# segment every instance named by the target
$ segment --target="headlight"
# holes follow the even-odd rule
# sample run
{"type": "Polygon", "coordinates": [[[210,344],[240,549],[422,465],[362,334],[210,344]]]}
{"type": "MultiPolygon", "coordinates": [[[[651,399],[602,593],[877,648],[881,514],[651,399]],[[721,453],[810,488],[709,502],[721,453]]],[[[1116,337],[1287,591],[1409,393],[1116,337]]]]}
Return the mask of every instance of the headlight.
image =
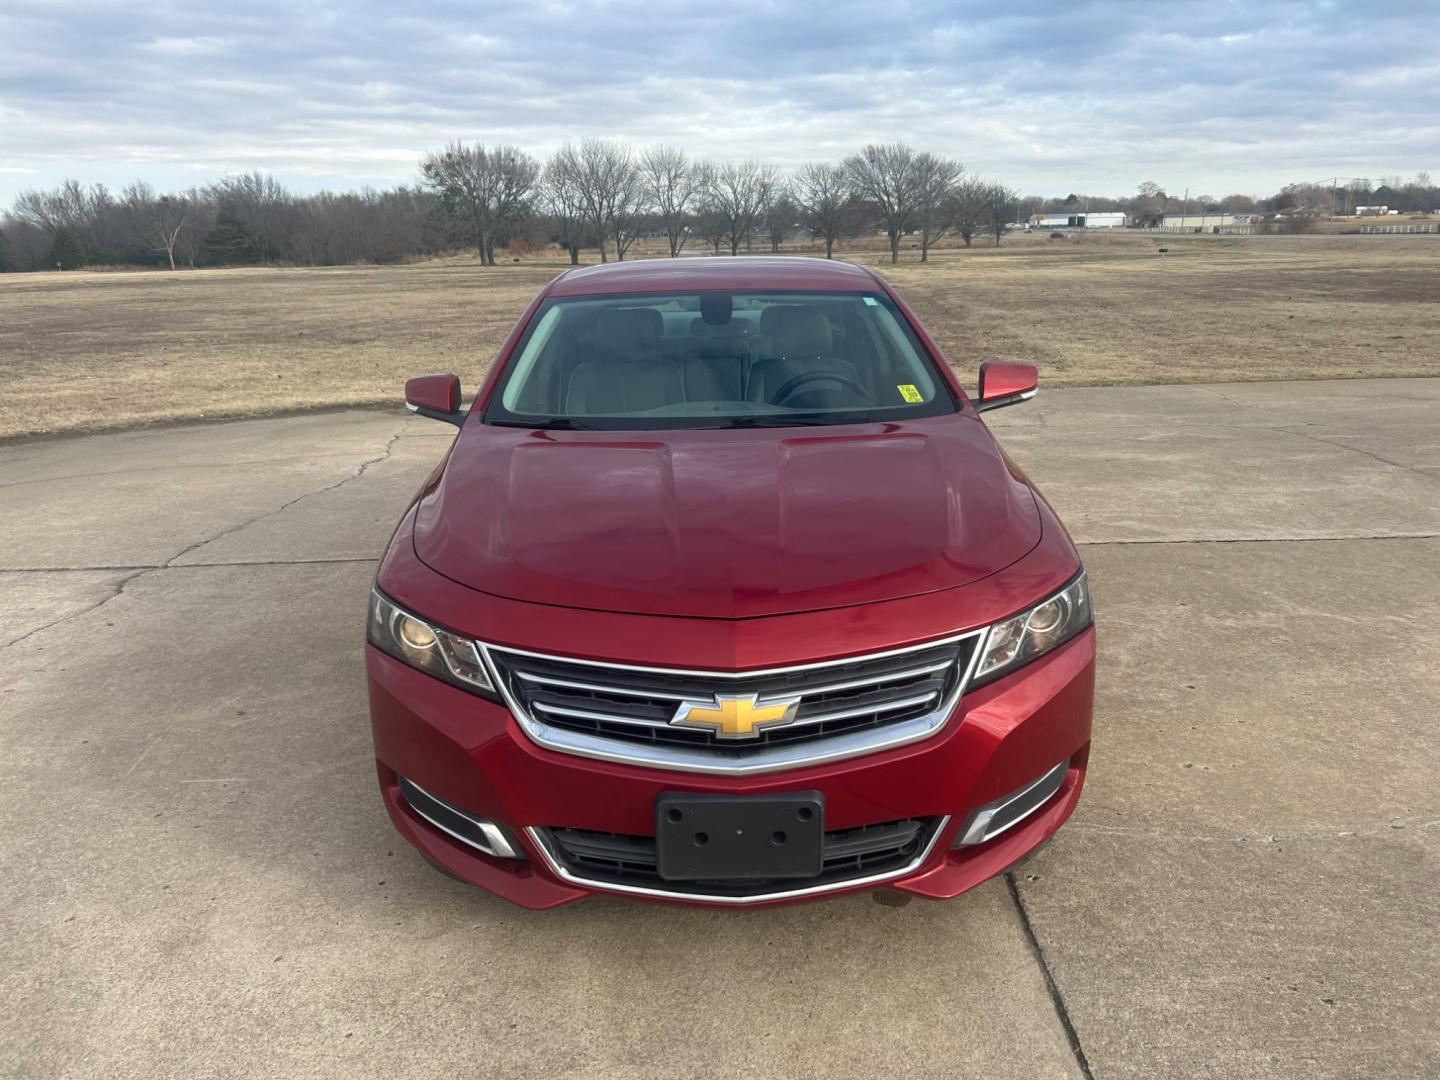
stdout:
{"type": "Polygon", "coordinates": [[[1083,570],[1070,585],[1023,613],[993,625],[986,638],[972,683],[976,685],[1010,671],[1046,653],[1093,624],[1093,617],[1086,575],[1083,570]]]}
{"type": "Polygon", "coordinates": [[[496,696],[494,687],[475,642],[439,628],[394,604],[377,590],[372,590],[367,627],[367,640],[379,649],[409,665],[461,688],[490,697],[496,696]]]}

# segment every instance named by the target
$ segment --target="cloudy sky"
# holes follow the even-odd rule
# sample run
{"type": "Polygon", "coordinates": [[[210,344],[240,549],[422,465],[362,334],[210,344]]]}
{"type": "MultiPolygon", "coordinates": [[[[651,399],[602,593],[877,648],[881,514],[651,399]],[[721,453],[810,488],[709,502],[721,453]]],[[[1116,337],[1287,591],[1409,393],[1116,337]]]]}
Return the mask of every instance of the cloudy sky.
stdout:
{"type": "Polygon", "coordinates": [[[1126,193],[1150,178],[1175,191],[1266,193],[1290,181],[1440,170],[1440,11],[1435,0],[1371,4],[1269,0],[1164,6],[1154,3],[760,3],[483,3],[346,0],[81,3],[64,0],[0,0],[0,205],[25,187],[53,185],[67,176],[119,186],[136,177],[166,188],[206,182],[228,172],[262,168],[301,190],[412,181],[418,154],[454,138],[514,142],[542,154],[566,139],[599,133],[644,143],[663,139],[715,157],[758,156],[786,166],[813,158],[838,158],[863,143],[897,138],[959,156],[973,169],[1032,193],[1126,193]]]}

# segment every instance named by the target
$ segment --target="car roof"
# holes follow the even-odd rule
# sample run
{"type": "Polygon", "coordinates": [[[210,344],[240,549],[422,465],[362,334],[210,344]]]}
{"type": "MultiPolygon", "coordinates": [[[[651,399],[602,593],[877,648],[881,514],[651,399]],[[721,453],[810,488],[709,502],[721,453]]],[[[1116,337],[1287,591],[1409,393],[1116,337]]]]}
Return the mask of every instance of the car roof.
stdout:
{"type": "Polygon", "coordinates": [[[609,263],[572,270],[557,278],[548,291],[549,296],[610,295],[712,290],[734,291],[799,290],[832,291],[869,291],[879,288],[877,280],[869,270],[851,263],[817,258],[764,256],[746,257],[706,257],[686,258],[658,258],[609,263]]]}

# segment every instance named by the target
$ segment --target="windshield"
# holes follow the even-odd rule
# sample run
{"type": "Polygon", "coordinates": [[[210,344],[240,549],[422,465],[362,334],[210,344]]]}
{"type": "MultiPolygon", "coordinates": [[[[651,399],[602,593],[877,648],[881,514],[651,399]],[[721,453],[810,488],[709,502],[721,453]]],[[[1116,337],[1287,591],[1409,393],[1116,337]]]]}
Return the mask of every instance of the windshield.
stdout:
{"type": "Polygon", "coordinates": [[[549,300],[537,311],[484,416],[487,423],[559,428],[640,429],[838,424],[928,416],[956,411],[954,399],[904,317],[884,295],[861,293],[705,293],[549,300]]]}

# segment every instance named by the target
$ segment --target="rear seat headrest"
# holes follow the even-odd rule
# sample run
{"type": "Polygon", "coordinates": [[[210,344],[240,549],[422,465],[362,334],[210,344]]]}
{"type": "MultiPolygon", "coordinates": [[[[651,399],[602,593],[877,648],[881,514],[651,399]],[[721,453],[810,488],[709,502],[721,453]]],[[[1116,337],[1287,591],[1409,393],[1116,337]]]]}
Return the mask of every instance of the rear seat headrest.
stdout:
{"type": "Polygon", "coordinates": [[[775,305],[764,308],[761,312],[759,323],[759,329],[762,334],[773,336],[778,328],[782,313],[793,309],[800,305],[789,304],[785,305],[775,305]]]}
{"type": "Polygon", "coordinates": [[[812,305],[794,305],[769,309],[763,314],[772,316],[773,328],[770,332],[774,340],[774,353],[779,356],[813,356],[828,355],[832,350],[833,343],[831,321],[824,308],[812,305]]]}
{"type": "Polygon", "coordinates": [[[748,319],[734,318],[725,323],[715,324],[708,323],[702,318],[697,317],[691,321],[689,333],[694,336],[713,339],[724,338],[739,338],[752,336],[755,331],[755,324],[748,319]]]}
{"type": "Polygon", "coordinates": [[[729,323],[733,312],[733,299],[730,293],[707,293],[701,295],[700,302],[701,317],[708,324],[717,326],[729,323]]]}
{"type": "Polygon", "coordinates": [[[655,359],[655,349],[663,335],[663,317],[657,309],[638,308],[613,308],[604,310],[597,321],[594,333],[595,344],[607,354],[623,359],[646,361],[655,359]]]}

